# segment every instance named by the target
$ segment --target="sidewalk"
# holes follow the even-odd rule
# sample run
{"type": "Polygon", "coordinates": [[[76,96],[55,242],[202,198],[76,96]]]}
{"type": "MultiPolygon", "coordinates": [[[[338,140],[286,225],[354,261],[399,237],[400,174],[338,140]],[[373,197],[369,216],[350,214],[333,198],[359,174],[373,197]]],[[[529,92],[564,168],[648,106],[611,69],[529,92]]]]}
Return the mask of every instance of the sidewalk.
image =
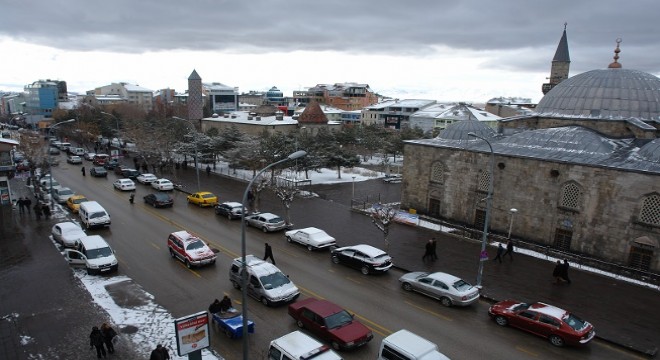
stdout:
{"type": "MultiPolygon", "coordinates": [[[[482,298],[493,302],[506,299],[513,299],[529,302],[540,301],[564,308],[594,324],[598,338],[646,355],[653,356],[657,353],[660,340],[660,312],[657,308],[660,296],[658,291],[606,276],[581,270],[573,266],[569,271],[572,284],[555,285],[552,272],[556,262],[516,253],[513,261],[507,257],[501,264],[491,260],[484,263],[482,298]]],[[[405,271],[441,271],[450,273],[475,284],[481,242],[419,227],[396,224],[390,228],[390,245],[388,252],[393,258],[395,266],[405,271]],[[439,259],[434,262],[423,262],[424,245],[432,236],[437,238],[439,259]]],[[[292,220],[302,226],[321,226],[331,229],[341,246],[361,242],[385,249],[382,236],[371,223],[370,217],[350,211],[352,183],[327,185],[312,185],[310,190],[319,194],[321,198],[297,199],[291,205],[292,220]]],[[[239,201],[247,183],[215,174],[209,178],[205,175],[201,178],[202,190],[215,192],[221,201],[239,201]]],[[[380,194],[383,203],[400,201],[400,185],[384,183],[380,180],[370,180],[359,184],[361,190],[368,189],[376,196],[380,194]]],[[[184,189],[196,189],[195,170],[190,168],[176,174],[184,189]]],[[[261,206],[281,213],[279,201],[271,194],[265,194],[261,206]]],[[[496,248],[491,245],[488,249],[491,259],[495,257],[496,248]]]]}

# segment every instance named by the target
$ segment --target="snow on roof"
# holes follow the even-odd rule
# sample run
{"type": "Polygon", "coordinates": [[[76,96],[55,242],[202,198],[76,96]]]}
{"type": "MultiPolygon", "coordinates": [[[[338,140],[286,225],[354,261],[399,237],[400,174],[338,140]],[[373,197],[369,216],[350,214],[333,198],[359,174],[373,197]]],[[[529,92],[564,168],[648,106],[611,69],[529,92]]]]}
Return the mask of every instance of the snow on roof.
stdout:
{"type": "Polygon", "coordinates": [[[275,116],[261,116],[259,121],[255,115],[249,115],[249,112],[241,111],[237,111],[235,112],[230,112],[228,117],[210,117],[202,119],[204,121],[209,121],[224,122],[233,123],[250,124],[266,126],[273,125],[271,126],[284,125],[294,125],[298,124],[298,120],[294,120],[290,117],[284,116],[282,120],[277,120],[275,116]],[[252,120],[247,118],[251,116],[252,120]]]}
{"type": "Polygon", "coordinates": [[[153,90],[148,89],[140,86],[126,83],[127,84],[123,84],[124,88],[128,91],[133,92],[146,92],[153,93],[153,90]]]}

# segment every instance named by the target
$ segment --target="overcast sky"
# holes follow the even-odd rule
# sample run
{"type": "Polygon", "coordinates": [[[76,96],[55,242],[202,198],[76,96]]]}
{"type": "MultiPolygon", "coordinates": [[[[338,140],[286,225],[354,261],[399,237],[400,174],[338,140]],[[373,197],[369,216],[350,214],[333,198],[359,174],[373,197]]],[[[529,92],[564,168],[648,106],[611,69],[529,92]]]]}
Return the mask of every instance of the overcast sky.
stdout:
{"type": "Polygon", "coordinates": [[[173,1],[133,0],[93,1],[0,0],[0,47],[2,55],[0,70],[0,90],[22,91],[24,86],[40,79],[65,80],[70,91],[82,92],[114,82],[127,82],[155,90],[169,87],[181,92],[186,90],[188,77],[195,68],[205,83],[218,82],[238,88],[240,92],[261,91],[276,85],[286,95],[322,83],[358,82],[368,84],[373,91],[392,97],[480,102],[499,96],[521,96],[537,101],[541,98],[541,85],[549,74],[551,61],[566,22],[571,61],[571,76],[590,70],[606,68],[611,61],[617,38],[622,38],[620,61],[625,67],[660,75],[660,0],[637,0],[625,2],[609,0],[500,1],[474,0],[453,1],[423,0],[395,1],[390,0],[364,1],[253,0],[249,1],[208,0],[173,1]]]}

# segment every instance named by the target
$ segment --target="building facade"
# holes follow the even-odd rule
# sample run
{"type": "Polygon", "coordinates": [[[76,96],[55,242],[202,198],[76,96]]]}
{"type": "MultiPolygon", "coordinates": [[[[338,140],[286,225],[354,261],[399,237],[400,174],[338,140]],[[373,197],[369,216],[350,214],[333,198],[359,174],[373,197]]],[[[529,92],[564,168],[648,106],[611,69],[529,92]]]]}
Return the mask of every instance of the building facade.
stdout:
{"type": "Polygon", "coordinates": [[[122,82],[123,83],[112,83],[109,85],[99,87],[87,92],[87,96],[93,96],[95,100],[85,100],[86,102],[91,101],[101,102],[112,101],[112,103],[119,103],[123,102],[131,104],[147,112],[153,109],[153,92],[152,90],[135,85],[122,82]],[[115,101],[114,99],[120,99],[115,101]]]}

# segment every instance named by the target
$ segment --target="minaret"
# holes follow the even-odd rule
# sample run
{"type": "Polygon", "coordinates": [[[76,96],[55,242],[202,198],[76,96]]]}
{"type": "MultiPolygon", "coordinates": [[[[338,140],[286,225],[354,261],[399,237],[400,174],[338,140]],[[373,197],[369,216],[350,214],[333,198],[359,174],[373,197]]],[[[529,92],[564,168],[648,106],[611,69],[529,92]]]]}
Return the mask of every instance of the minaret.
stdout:
{"type": "Polygon", "coordinates": [[[549,78],[549,83],[543,84],[542,91],[545,96],[551,89],[562,81],[568,78],[570,65],[570,59],[568,46],[566,32],[567,23],[565,23],[563,33],[552,61],[550,77],[549,78]]]}
{"type": "Polygon", "coordinates": [[[187,102],[188,110],[188,120],[195,121],[200,121],[203,117],[203,108],[202,79],[194,69],[188,79],[188,98],[187,102]]]}

